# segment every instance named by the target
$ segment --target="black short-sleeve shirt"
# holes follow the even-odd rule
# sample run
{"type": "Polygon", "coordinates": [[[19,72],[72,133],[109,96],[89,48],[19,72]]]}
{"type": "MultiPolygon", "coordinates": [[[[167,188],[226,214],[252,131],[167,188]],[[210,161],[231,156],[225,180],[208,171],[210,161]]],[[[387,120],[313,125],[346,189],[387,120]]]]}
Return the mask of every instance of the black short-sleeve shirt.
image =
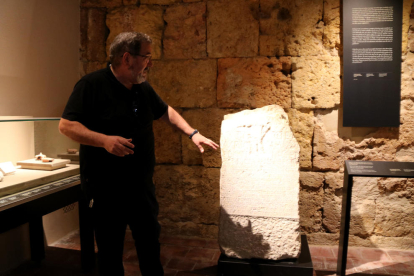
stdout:
{"type": "Polygon", "coordinates": [[[109,185],[116,183],[122,183],[116,185],[147,185],[152,177],[155,163],[154,144],[154,137],[152,125],[153,121],[159,118],[167,112],[168,106],[157,94],[147,82],[133,86],[131,90],[128,89],[117,80],[109,67],[95,72],[85,76],[76,84],[61,118],[79,122],[89,129],[103,134],[120,136],[128,139],[132,137],[132,142],[135,146],[134,154],[123,157],[118,157],[107,152],[104,148],[81,145],[80,150],[80,165],[83,189],[88,189],[87,193],[110,189],[109,185]]]}

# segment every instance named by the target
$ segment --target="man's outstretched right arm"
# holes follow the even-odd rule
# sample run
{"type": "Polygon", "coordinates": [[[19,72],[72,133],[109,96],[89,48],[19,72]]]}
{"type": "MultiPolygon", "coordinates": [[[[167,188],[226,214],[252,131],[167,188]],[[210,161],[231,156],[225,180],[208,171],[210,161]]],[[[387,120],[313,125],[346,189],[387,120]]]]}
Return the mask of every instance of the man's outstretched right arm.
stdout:
{"type": "Polygon", "coordinates": [[[106,149],[109,153],[122,157],[134,153],[132,149],[135,146],[131,143],[132,139],[128,139],[118,136],[110,136],[90,130],[82,124],[76,121],[72,121],[62,118],[61,119],[59,125],[59,129],[60,133],[81,144],[97,147],[102,147],[106,149]]]}

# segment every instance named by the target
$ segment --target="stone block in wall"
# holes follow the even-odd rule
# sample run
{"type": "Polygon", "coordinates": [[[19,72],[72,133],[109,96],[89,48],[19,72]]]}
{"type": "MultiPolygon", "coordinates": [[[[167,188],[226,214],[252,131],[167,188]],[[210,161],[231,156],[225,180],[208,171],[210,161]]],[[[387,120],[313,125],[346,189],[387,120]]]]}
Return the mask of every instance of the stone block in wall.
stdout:
{"type": "Polygon", "coordinates": [[[164,163],[175,164],[182,164],[181,147],[181,132],[174,129],[162,120],[158,120],[154,122],[153,126],[154,136],[156,164],[164,163]]]}
{"type": "Polygon", "coordinates": [[[182,0],[140,0],[141,5],[142,4],[159,5],[169,5],[182,2],[182,0]]]}
{"type": "Polygon", "coordinates": [[[336,173],[338,172],[327,172],[325,175],[325,182],[327,186],[326,189],[328,189],[327,192],[329,192],[334,193],[338,195],[342,195],[342,193],[341,191],[343,187],[343,174],[342,172],[336,173]]]}
{"type": "Polygon", "coordinates": [[[399,148],[396,153],[395,158],[396,156],[395,160],[399,162],[414,162],[414,149],[413,147],[410,147],[406,148],[399,148]]]}
{"type": "Polygon", "coordinates": [[[123,4],[124,6],[131,5],[139,5],[141,1],[142,0],[123,0],[123,4]]]}
{"type": "Polygon", "coordinates": [[[211,107],[216,105],[216,90],[217,68],[217,60],[185,60],[163,61],[153,61],[153,66],[149,74],[149,81],[155,90],[166,103],[173,107],[192,108],[198,107],[203,108],[211,107]]]}
{"type": "Polygon", "coordinates": [[[413,145],[414,141],[413,139],[414,135],[414,98],[409,98],[411,99],[405,99],[401,101],[400,121],[399,134],[399,145],[403,147],[409,147],[413,145]]]}
{"type": "Polygon", "coordinates": [[[370,236],[370,241],[376,246],[374,247],[383,248],[387,248],[391,249],[392,248],[400,250],[414,250],[414,240],[413,238],[401,237],[386,237],[379,235],[375,235],[371,237],[370,236]]]}
{"type": "Polygon", "coordinates": [[[89,61],[105,62],[106,58],[107,58],[106,53],[105,45],[108,31],[107,30],[105,22],[106,18],[106,12],[104,9],[92,8],[87,10],[87,24],[86,47],[85,58],[89,61]]]}
{"type": "Polygon", "coordinates": [[[353,190],[356,192],[352,194],[353,201],[354,199],[356,204],[360,201],[366,200],[370,200],[375,201],[380,195],[380,191],[378,187],[379,183],[378,185],[379,178],[375,177],[354,177],[353,184],[353,190]]]}
{"type": "Polygon", "coordinates": [[[161,228],[161,235],[180,236],[184,236],[199,237],[204,239],[207,238],[212,238],[217,239],[218,233],[218,225],[212,225],[198,224],[191,222],[173,222],[166,219],[159,221],[161,228]]]}
{"type": "Polygon", "coordinates": [[[183,223],[174,222],[166,219],[160,220],[158,216],[158,221],[161,227],[161,235],[172,236],[176,236],[180,235],[181,226],[183,223]]]}
{"type": "Polygon", "coordinates": [[[118,7],[122,5],[122,0],[81,0],[81,7],[91,8],[95,7],[104,8],[113,8],[118,7]]]}
{"type": "MultiPolygon", "coordinates": [[[[361,142],[357,143],[349,139],[343,139],[339,137],[335,130],[331,131],[326,130],[324,125],[318,118],[314,129],[313,150],[313,169],[321,171],[336,171],[342,169],[345,160],[371,160],[394,161],[397,147],[402,146],[401,142],[402,134],[399,135],[400,140],[399,141],[394,131],[389,128],[380,128],[377,132],[373,132],[368,135],[361,142]]],[[[400,134],[402,129],[400,126],[400,134]]]]}
{"type": "Polygon", "coordinates": [[[376,248],[377,246],[370,240],[370,236],[369,238],[357,236],[353,234],[350,234],[349,237],[349,241],[348,246],[351,247],[372,247],[376,248]]]}
{"type": "Polygon", "coordinates": [[[357,200],[354,195],[358,193],[358,189],[354,189],[354,193],[353,195],[351,207],[350,235],[355,235],[359,237],[366,238],[370,237],[374,232],[375,223],[376,217],[376,203],[374,200],[364,199],[357,200]]]}
{"type": "Polygon", "coordinates": [[[414,218],[413,214],[414,212],[414,204],[407,198],[398,196],[398,193],[388,193],[388,195],[386,196],[379,197],[376,202],[377,204],[377,211],[375,223],[375,233],[378,235],[388,237],[403,237],[414,238],[414,228],[413,230],[414,218]]]}
{"type": "Polygon", "coordinates": [[[155,60],[161,58],[162,51],[161,47],[162,43],[161,43],[164,26],[163,15],[163,11],[162,7],[156,6],[140,5],[139,7],[133,6],[128,6],[115,9],[111,11],[107,14],[106,24],[110,31],[106,44],[106,51],[109,58],[109,49],[110,45],[116,36],[120,33],[129,31],[146,33],[148,35],[152,38],[152,56],[155,60]]]}
{"type": "Polygon", "coordinates": [[[308,0],[306,3],[301,0],[293,0],[289,1],[279,0],[260,0],[260,55],[265,56],[312,56],[324,54],[324,48],[322,43],[323,27],[322,17],[323,5],[323,0],[308,0]]]}
{"type": "MultiPolygon", "coordinates": [[[[187,122],[193,127],[197,129],[201,134],[219,144],[220,143],[221,125],[225,115],[233,113],[240,110],[225,109],[211,108],[209,109],[201,109],[184,111],[182,115],[187,122]]],[[[182,142],[182,149],[183,163],[187,165],[203,165],[206,167],[221,167],[221,152],[220,148],[216,150],[211,149],[209,146],[203,146],[205,151],[202,155],[199,150],[191,140],[186,135],[181,136],[182,142]]]]}
{"type": "MultiPolygon", "coordinates": [[[[355,236],[354,246],[370,246],[370,244],[360,240],[357,237],[366,239],[371,236],[374,232],[379,211],[377,208],[377,203],[379,199],[378,178],[363,178],[359,177],[354,179],[354,184],[352,197],[351,210],[350,234],[355,236]]],[[[342,204],[343,173],[327,173],[325,176],[325,181],[326,185],[325,189],[323,215],[323,226],[330,232],[335,233],[339,231],[340,227],[342,204]]]]}
{"type": "Polygon", "coordinates": [[[316,172],[307,172],[301,171],[300,174],[300,183],[302,188],[310,190],[319,190],[324,187],[323,186],[325,177],[324,173],[316,172]]]}
{"type": "Polygon", "coordinates": [[[207,238],[213,238],[217,239],[218,233],[218,226],[216,225],[210,225],[198,224],[191,222],[186,222],[188,223],[184,223],[181,225],[179,234],[182,235],[187,236],[207,238]]]}
{"type": "MultiPolygon", "coordinates": [[[[394,138],[390,137],[386,138],[372,138],[368,137],[357,144],[348,140],[345,141],[341,140],[343,145],[342,152],[340,155],[342,165],[345,160],[372,160],[391,161],[395,160],[396,147],[397,148],[399,141],[394,138]]],[[[394,131],[390,130],[386,133],[379,131],[378,133],[385,135],[390,135],[394,131]]],[[[377,135],[376,133],[372,133],[371,136],[377,135]]]]}
{"type": "Polygon", "coordinates": [[[335,245],[337,246],[339,242],[339,233],[325,233],[319,232],[321,233],[311,233],[307,234],[308,243],[312,245],[335,245]]]}
{"type": "Polygon", "coordinates": [[[408,34],[410,26],[410,20],[412,8],[414,1],[412,0],[403,0],[403,13],[402,38],[402,54],[406,54],[407,52],[409,43],[407,34],[408,34]]]}
{"type": "Polygon", "coordinates": [[[409,204],[414,204],[414,179],[410,178],[411,179],[391,178],[380,178],[378,182],[378,187],[380,191],[381,196],[385,196],[387,197],[391,195],[392,197],[405,198],[411,203],[409,204]]]}
{"type": "Polygon", "coordinates": [[[401,86],[401,98],[404,99],[414,99],[414,53],[409,52],[404,58],[402,64],[401,86]]]}
{"type": "Polygon", "coordinates": [[[301,171],[300,174],[300,182],[301,186],[300,195],[299,206],[300,220],[301,230],[307,233],[318,232],[322,230],[322,218],[323,204],[324,192],[323,188],[324,182],[324,173],[314,172],[305,172],[301,171]]]}
{"type": "Polygon", "coordinates": [[[413,53],[414,51],[414,32],[410,32],[408,35],[408,43],[409,43],[408,47],[408,51],[411,53],[413,53]]]}
{"type": "Polygon", "coordinates": [[[259,27],[258,17],[259,13],[259,1],[255,0],[221,0],[217,1],[207,1],[207,8],[208,12],[207,21],[207,48],[208,56],[213,58],[230,57],[250,57],[258,55],[259,27]]]}
{"type": "Polygon", "coordinates": [[[164,15],[164,19],[166,22],[166,28],[164,34],[163,44],[164,50],[164,58],[169,59],[195,59],[204,58],[207,56],[206,35],[206,3],[202,2],[198,3],[171,6],[167,8],[164,15]]]}
{"type": "MultiPolygon", "coordinates": [[[[408,49],[407,50],[412,53],[413,51],[414,53],[414,14],[412,10],[411,9],[411,13],[409,21],[409,26],[410,26],[408,30],[407,42],[408,46],[407,44],[408,49]]],[[[413,6],[412,7],[413,9],[413,6]]]]}
{"type": "Polygon", "coordinates": [[[286,108],[291,108],[291,75],[290,77],[291,62],[290,57],[284,57],[278,58],[257,57],[255,58],[231,58],[219,59],[218,64],[217,97],[219,107],[228,108],[239,108],[244,107],[257,108],[272,104],[276,104],[286,108]]]}
{"type": "Polygon", "coordinates": [[[100,63],[102,62],[82,62],[81,60],[80,65],[80,76],[82,77],[85,75],[101,69],[102,69],[106,67],[106,62],[100,63]]]}
{"type": "Polygon", "coordinates": [[[332,108],[340,104],[340,92],[341,88],[340,71],[340,58],[331,56],[311,56],[309,57],[296,57],[292,58],[292,107],[297,109],[308,108],[332,108]]]}
{"type": "Polygon", "coordinates": [[[82,59],[86,59],[87,40],[88,30],[88,9],[86,8],[81,8],[80,11],[80,57],[82,59]]]}
{"type": "Polygon", "coordinates": [[[344,173],[334,173],[330,172],[325,174],[325,184],[326,184],[324,197],[323,200],[323,218],[322,222],[325,229],[331,233],[339,233],[341,217],[342,201],[343,174],[344,173]]]}
{"type": "Polygon", "coordinates": [[[325,192],[324,196],[323,205],[323,218],[322,222],[323,226],[328,232],[333,233],[339,233],[340,229],[341,214],[342,202],[342,196],[338,196],[334,193],[329,192],[325,192]]]}
{"type": "Polygon", "coordinates": [[[325,25],[323,33],[323,43],[325,47],[330,53],[334,55],[338,55],[342,56],[343,45],[341,43],[341,18],[340,20],[341,14],[341,0],[324,0],[323,19],[325,25]]]}
{"type": "Polygon", "coordinates": [[[300,167],[304,169],[308,169],[312,168],[312,142],[315,122],[314,117],[313,111],[301,111],[294,109],[289,109],[288,113],[289,119],[289,123],[294,135],[300,146],[300,167]]]}
{"type": "Polygon", "coordinates": [[[300,223],[301,230],[307,233],[318,232],[322,230],[322,221],[323,199],[324,193],[322,187],[318,188],[320,189],[314,190],[301,189],[299,197],[300,197],[299,201],[299,205],[300,223]]]}
{"type": "Polygon", "coordinates": [[[317,123],[314,128],[313,149],[313,167],[318,170],[325,171],[336,171],[340,169],[343,164],[342,159],[340,155],[340,151],[343,145],[343,140],[339,138],[335,132],[327,131],[326,130],[321,123],[317,123]]]}
{"type": "Polygon", "coordinates": [[[155,167],[154,179],[154,183],[156,187],[156,193],[160,208],[159,221],[163,224],[168,224],[170,229],[170,234],[173,228],[179,234],[184,223],[193,223],[199,226],[201,232],[212,231],[212,229],[202,228],[206,225],[211,225],[217,227],[219,218],[219,186],[220,170],[215,168],[205,168],[201,166],[165,165],[159,165],[155,167]]]}

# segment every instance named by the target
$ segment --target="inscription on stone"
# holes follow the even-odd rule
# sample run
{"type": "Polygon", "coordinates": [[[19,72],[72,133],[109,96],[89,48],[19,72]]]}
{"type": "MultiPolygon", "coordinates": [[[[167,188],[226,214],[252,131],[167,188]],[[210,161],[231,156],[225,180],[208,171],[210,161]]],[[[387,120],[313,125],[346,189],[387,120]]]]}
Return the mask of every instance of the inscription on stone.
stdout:
{"type": "Polygon", "coordinates": [[[221,134],[222,166],[221,170],[220,189],[221,216],[220,221],[220,244],[225,254],[232,257],[247,258],[260,258],[273,259],[294,258],[298,256],[300,247],[299,236],[299,146],[290,128],[287,115],[281,106],[273,105],[254,110],[248,110],[225,116],[222,126],[221,134]]]}

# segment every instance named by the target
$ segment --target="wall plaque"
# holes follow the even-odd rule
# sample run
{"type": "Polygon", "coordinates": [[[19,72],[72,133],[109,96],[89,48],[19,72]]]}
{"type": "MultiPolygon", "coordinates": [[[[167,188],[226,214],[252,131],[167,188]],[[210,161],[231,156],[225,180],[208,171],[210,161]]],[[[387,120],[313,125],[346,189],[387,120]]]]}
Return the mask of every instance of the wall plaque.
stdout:
{"type": "Polygon", "coordinates": [[[399,127],[400,104],[402,24],[402,0],[343,0],[343,102],[343,126],[348,127],[399,127]]]}

